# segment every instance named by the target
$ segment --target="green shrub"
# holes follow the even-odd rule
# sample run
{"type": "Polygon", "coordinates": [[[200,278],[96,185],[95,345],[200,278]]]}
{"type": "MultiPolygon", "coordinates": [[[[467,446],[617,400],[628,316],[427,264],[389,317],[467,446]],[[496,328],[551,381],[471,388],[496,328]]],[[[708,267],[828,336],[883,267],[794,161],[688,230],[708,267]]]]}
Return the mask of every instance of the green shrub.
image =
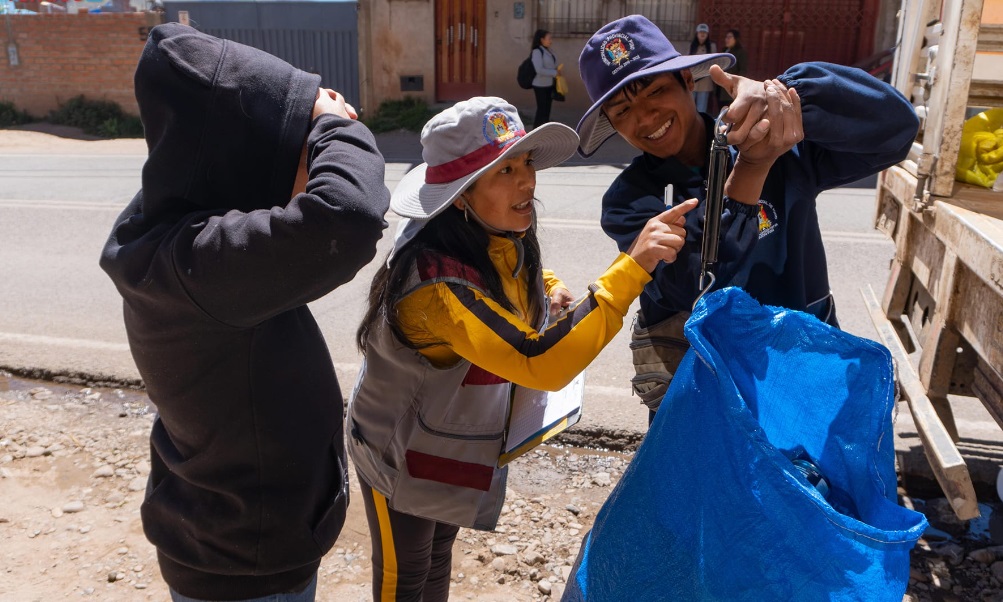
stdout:
{"type": "Polygon", "coordinates": [[[49,115],[49,121],[56,124],[78,127],[88,134],[108,138],[135,138],[143,136],[143,128],[139,118],[125,113],[118,104],[111,101],[99,100],[90,100],[81,95],[72,98],[58,108],[49,115]]]}
{"type": "Polygon", "coordinates": [[[126,115],[121,118],[110,118],[98,125],[95,131],[95,135],[105,138],[143,138],[144,132],[141,121],[135,117],[126,115]]]}
{"type": "Polygon", "coordinates": [[[420,132],[425,124],[434,114],[425,101],[414,97],[405,97],[404,99],[385,101],[380,104],[375,114],[363,120],[369,129],[375,133],[386,132],[403,129],[415,132],[420,132]]]}
{"type": "Polygon", "coordinates": [[[4,128],[12,126],[24,124],[30,122],[32,119],[26,112],[18,110],[16,106],[12,103],[7,101],[0,101],[0,128],[4,128]]]}

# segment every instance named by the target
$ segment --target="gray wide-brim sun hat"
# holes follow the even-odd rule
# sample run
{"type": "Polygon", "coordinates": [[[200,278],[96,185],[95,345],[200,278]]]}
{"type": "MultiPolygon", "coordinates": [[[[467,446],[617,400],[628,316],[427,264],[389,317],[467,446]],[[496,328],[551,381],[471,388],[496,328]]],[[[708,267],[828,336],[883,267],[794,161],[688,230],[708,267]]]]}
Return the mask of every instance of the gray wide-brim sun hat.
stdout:
{"type": "Polygon", "coordinates": [[[616,131],[600,107],[630,82],[642,77],[686,69],[690,70],[695,81],[707,76],[714,63],[726,69],[736,61],[729,53],[715,53],[696,55],[681,55],[656,25],[642,15],[630,15],[607,24],[590,38],[579,58],[579,70],[592,104],[575,129],[580,137],[579,155],[589,157],[616,131]]]}
{"type": "Polygon", "coordinates": [[[499,162],[511,156],[530,151],[536,171],[560,164],[574,154],[579,141],[578,135],[570,128],[560,123],[545,123],[527,134],[515,106],[498,97],[475,97],[460,102],[436,115],[424,126],[421,136],[423,163],[405,174],[391,195],[391,209],[403,218],[399,223],[394,238],[394,245],[386,261],[387,267],[398,252],[433,218],[442,212],[470,185],[499,162]]]}
{"type": "Polygon", "coordinates": [[[558,165],[574,154],[579,141],[574,129],[559,123],[546,123],[527,133],[514,106],[499,97],[476,97],[460,102],[436,115],[424,126],[421,136],[423,163],[407,173],[396,187],[391,198],[391,209],[400,216],[424,223],[443,211],[472,183],[498,163],[511,156],[529,152],[537,171],[558,165]]]}

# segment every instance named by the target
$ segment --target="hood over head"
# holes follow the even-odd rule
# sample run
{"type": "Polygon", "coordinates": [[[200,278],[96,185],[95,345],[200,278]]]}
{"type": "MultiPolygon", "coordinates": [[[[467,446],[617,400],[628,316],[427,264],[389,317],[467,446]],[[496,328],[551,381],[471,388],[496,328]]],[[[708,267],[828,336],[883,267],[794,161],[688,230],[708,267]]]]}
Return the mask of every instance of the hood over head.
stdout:
{"type": "Polygon", "coordinates": [[[320,82],[320,75],[306,73],[270,54],[248,46],[210,36],[178,23],[166,23],[152,29],[135,73],[135,88],[149,153],[142,175],[143,213],[148,223],[202,209],[236,209],[246,211],[286,204],[290,198],[320,82]]]}

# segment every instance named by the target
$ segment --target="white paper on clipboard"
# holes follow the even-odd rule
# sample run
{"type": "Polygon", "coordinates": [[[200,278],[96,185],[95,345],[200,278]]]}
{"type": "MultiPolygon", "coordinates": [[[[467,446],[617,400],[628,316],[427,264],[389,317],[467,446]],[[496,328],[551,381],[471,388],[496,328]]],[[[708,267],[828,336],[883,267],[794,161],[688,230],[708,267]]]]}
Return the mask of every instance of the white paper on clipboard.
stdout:
{"type": "Polygon", "coordinates": [[[518,386],[514,387],[513,397],[507,436],[504,448],[504,453],[509,453],[527,444],[536,444],[576,423],[580,419],[584,397],[584,371],[575,377],[567,386],[556,392],[541,391],[518,386]]]}

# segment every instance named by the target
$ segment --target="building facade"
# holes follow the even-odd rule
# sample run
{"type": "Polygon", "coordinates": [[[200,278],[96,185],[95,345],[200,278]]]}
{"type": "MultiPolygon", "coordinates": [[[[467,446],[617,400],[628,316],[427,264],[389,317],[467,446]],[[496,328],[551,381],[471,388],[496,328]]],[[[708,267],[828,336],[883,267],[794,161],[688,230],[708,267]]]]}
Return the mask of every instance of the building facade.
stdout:
{"type": "Polygon", "coordinates": [[[529,54],[534,32],[539,28],[553,32],[552,50],[563,64],[570,90],[565,103],[555,103],[555,117],[569,123],[590,105],[577,70],[577,58],[590,35],[608,21],[631,14],[643,14],[658,25],[682,53],[687,53],[696,23],[709,23],[712,38],[721,49],[726,29],[741,29],[744,46],[749,54],[751,74],[758,77],[775,76],[789,66],[808,59],[852,64],[894,44],[898,4],[893,0],[391,0],[359,0],[361,105],[374,108],[381,102],[414,95],[431,103],[447,103],[476,95],[497,95],[528,109],[534,104],[532,91],[519,88],[514,77],[519,63],[529,54]]]}

